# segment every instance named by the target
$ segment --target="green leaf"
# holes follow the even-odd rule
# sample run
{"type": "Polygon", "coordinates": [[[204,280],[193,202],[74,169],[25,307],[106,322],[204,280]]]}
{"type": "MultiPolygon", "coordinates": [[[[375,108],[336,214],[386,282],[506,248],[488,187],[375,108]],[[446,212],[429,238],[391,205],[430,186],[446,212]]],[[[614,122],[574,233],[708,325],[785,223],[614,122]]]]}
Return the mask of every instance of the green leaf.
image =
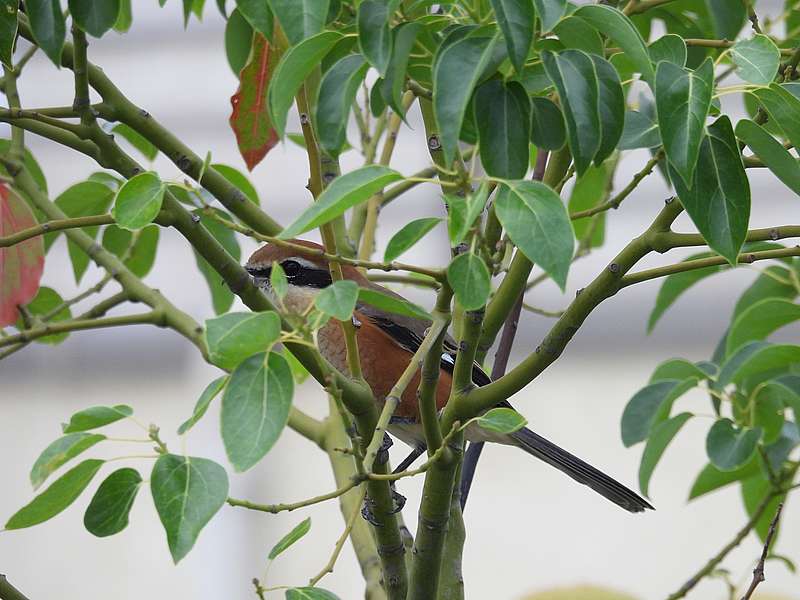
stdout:
{"type": "Polygon", "coordinates": [[[127,141],[150,161],[154,161],[158,154],[158,148],[138,132],[122,122],[113,127],[112,131],[115,135],[119,135],[127,141]]]}
{"type": "Polygon", "coordinates": [[[18,20],[17,16],[18,10],[19,0],[0,0],[0,60],[5,65],[11,67],[13,52],[17,35],[18,25],[18,20]]]}
{"type": "Polygon", "coordinates": [[[387,312],[411,317],[419,319],[432,320],[432,316],[423,308],[401,297],[390,292],[386,293],[371,289],[360,288],[358,294],[358,300],[359,304],[366,304],[387,312]]]}
{"type": "Polygon", "coordinates": [[[211,402],[220,392],[224,387],[228,381],[228,376],[226,375],[217,378],[210,382],[203,391],[194,408],[192,416],[181,424],[176,432],[180,435],[183,435],[193,427],[206,413],[211,402]]]}
{"type": "Polygon", "coordinates": [[[33,465],[30,475],[30,480],[34,490],[39,488],[49,475],[74,457],[106,438],[103,434],[73,433],[64,436],[51,443],[41,454],[33,465]]]}
{"type": "Polygon", "coordinates": [[[114,25],[120,12],[120,0],[68,0],[68,7],[75,23],[83,30],[96,38],[100,38],[104,33],[113,28],[114,25]]]}
{"type": "Polygon", "coordinates": [[[155,172],[146,172],[136,175],[123,184],[116,195],[112,215],[120,227],[131,230],[139,229],[152,222],[157,216],[161,208],[166,186],[155,172]]]}
{"type": "Polygon", "coordinates": [[[463,241],[479,216],[484,209],[488,198],[488,184],[482,183],[478,189],[463,197],[452,195],[446,195],[445,199],[448,209],[448,233],[451,247],[455,247],[463,241]]]}
{"type": "MultiPolygon", "coordinates": [[[[36,296],[26,306],[27,311],[31,314],[40,317],[50,313],[58,307],[63,305],[64,301],[60,295],[53,289],[42,285],[37,292],[36,296]]],[[[64,341],[70,335],[66,332],[55,334],[39,337],[35,341],[40,343],[56,345],[64,341]]],[[[72,315],[69,306],[65,306],[53,316],[48,319],[48,322],[53,323],[71,319],[72,315]]],[[[17,322],[18,329],[25,329],[21,317],[17,322]]]]}
{"type": "Polygon", "coordinates": [[[791,143],[796,147],[800,147],[800,100],[780,85],[773,83],[768,87],[756,89],[751,92],[763,106],[770,117],[770,121],[775,123],[780,128],[791,143]]]}
{"type": "Polygon", "coordinates": [[[730,355],[740,347],[749,342],[766,339],[772,333],[778,329],[800,319],[800,306],[789,300],[781,298],[767,298],[752,305],[739,314],[732,324],[727,336],[726,355],[730,355]]]}
{"type": "Polygon", "coordinates": [[[305,79],[342,37],[341,33],[326,31],[313,36],[290,48],[285,52],[272,76],[268,91],[268,100],[269,114],[273,125],[280,138],[285,134],[286,121],[288,112],[300,87],[305,79]]]}
{"type": "Polygon", "coordinates": [[[667,158],[685,184],[691,186],[698,159],[705,121],[710,107],[713,85],[713,63],[708,59],[694,72],[665,61],[660,62],[657,66],[655,78],[655,94],[658,122],[667,158]]]}
{"type": "Polygon", "coordinates": [[[396,114],[403,116],[402,100],[410,54],[422,26],[419,22],[400,24],[392,30],[392,48],[390,61],[384,77],[381,82],[379,88],[384,100],[389,104],[396,114]]]}
{"type": "Polygon", "coordinates": [[[540,149],[552,151],[561,149],[566,141],[566,131],[564,117],[559,107],[548,97],[531,97],[532,109],[531,141],[540,149]]]}
{"type": "Polygon", "coordinates": [[[654,428],[650,435],[642,457],[639,472],[639,483],[642,493],[648,497],[649,483],[654,470],[661,458],[668,445],[686,422],[693,416],[691,413],[685,412],[660,423],[654,428]]]}
{"type": "Polygon", "coordinates": [[[285,600],[340,600],[338,596],[324,589],[313,587],[304,587],[302,588],[292,588],[287,590],[285,596],[285,600]]]}
{"type": "Polygon", "coordinates": [[[587,5],[579,8],[574,14],[588,22],[602,33],[607,36],[619,46],[641,74],[645,81],[652,82],[654,77],[653,69],[648,51],[642,36],[627,16],[618,10],[607,6],[595,5],[587,5]]]}
{"type": "Polygon", "coordinates": [[[151,225],[139,230],[136,240],[130,231],[122,229],[114,225],[108,225],[104,231],[102,241],[102,246],[120,258],[127,256],[124,262],[125,266],[130,269],[133,274],[140,278],[145,277],[151,270],[155,262],[157,248],[160,234],[158,226],[151,225]]]}
{"type": "Polygon", "coordinates": [[[133,409],[127,405],[117,405],[113,406],[96,406],[81,410],[72,415],[68,424],[61,425],[64,433],[69,433],[80,432],[98,428],[110,424],[128,417],[133,414],[133,409]]]}
{"type": "Polygon", "coordinates": [[[692,486],[688,499],[691,500],[701,496],[737,481],[748,479],[759,472],[759,463],[757,457],[754,456],[750,461],[740,468],[729,471],[722,471],[718,469],[711,463],[707,464],[699,474],[692,486]]]}
{"type": "Polygon", "coordinates": [[[226,56],[231,69],[237,77],[246,64],[249,57],[252,44],[253,34],[253,29],[249,22],[237,8],[230,15],[227,21],[224,37],[226,56]]]}
{"type": "Polygon", "coordinates": [[[120,9],[114,24],[113,29],[119,33],[127,33],[130,29],[133,20],[132,11],[132,0],[120,0],[120,9]]]}
{"type": "Polygon", "coordinates": [[[758,442],[762,435],[762,430],[758,428],[737,427],[730,419],[720,419],[710,428],[706,440],[706,448],[707,454],[712,464],[722,471],[730,471],[740,468],[748,462],[755,452],[758,442]]]}
{"type": "Polygon", "coordinates": [[[274,445],[287,422],[293,395],[293,381],[291,369],[283,356],[274,352],[256,354],[242,362],[233,372],[223,394],[222,401],[221,430],[227,456],[237,473],[244,471],[255,465],[274,445]]]}
{"type": "Polygon", "coordinates": [[[510,434],[523,428],[527,423],[525,417],[515,410],[510,408],[493,408],[475,419],[475,422],[483,429],[503,434],[510,434]]]}
{"type": "Polygon", "coordinates": [[[800,166],[797,161],[782,144],[773,138],[763,127],[752,121],[744,119],[738,122],[736,126],[736,136],[746,144],[778,178],[782,182],[794,192],[800,196],[800,166]]]}
{"type": "Polygon", "coordinates": [[[523,178],[528,169],[529,158],[530,118],[530,101],[522,85],[516,82],[505,84],[497,79],[491,79],[476,89],[474,101],[474,113],[477,124],[480,143],[479,147],[481,162],[487,174],[493,177],[516,179],[523,178]]]}
{"type": "Polygon", "coordinates": [[[760,428],[763,433],[763,444],[771,444],[779,439],[784,423],[784,397],[792,395],[791,390],[779,383],[768,383],[758,387],[754,400],[755,405],[752,415],[752,425],[756,428],[760,428]]]}
{"type": "Polygon", "coordinates": [[[567,6],[567,0],[534,0],[537,14],[541,22],[541,31],[544,33],[551,31],[555,25],[565,13],[567,6]]]}
{"type": "Polygon", "coordinates": [[[717,387],[721,388],[731,383],[739,383],[753,376],[763,372],[785,368],[800,362],[800,346],[787,344],[779,345],[756,341],[740,347],[723,365],[717,380],[717,387]]]}
{"type": "Polygon", "coordinates": [[[603,40],[597,30],[584,20],[574,16],[568,16],[561,19],[556,25],[553,30],[565,48],[581,50],[589,54],[600,54],[604,52],[604,47],[603,40]]]}
{"type": "Polygon", "coordinates": [[[322,31],[328,14],[329,0],[268,0],[269,5],[280,24],[291,45],[294,46],[322,31]]]}
{"type": "MultiPolygon", "coordinates": [[[[768,478],[759,472],[759,474],[743,481],[741,487],[742,496],[747,513],[751,518],[756,510],[761,504],[768,494],[772,492],[772,485],[768,478]]],[[[765,542],[771,522],[776,512],[778,504],[785,502],[786,495],[782,494],[775,497],[767,503],[767,506],[756,523],[755,530],[762,543],[765,542]]]]}
{"type": "MultiPolygon", "coordinates": [[[[612,164],[598,166],[590,166],[586,173],[576,181],[569,198],[568,204],[569,214],[593,208],[602,202],[608,197],[610,189],[610,179],[613,171],[612,164]]],[[[589,240],[590,247],[598,247],[603,244],[605,235],[605,213],[600,213],[591,217],[586,217],[579,219],[572,219],[572,224],[576,240],[584,240],[586,236],[591,236],[589,240]]]]}
{"type": "Polygon", "coordinates": [[[746,18],[745,5],[744,3],[729,2],[728,0],[704,0],[709,13],[713,27],[713,32],[716,37],[730,40],[734,40],[742,28],[746,18]]]}
{"type": "Polygon", "coordinates": [[[357,22],[358,40],[359,48],[364,57],[383,77],[387,74],[392,48],[392,38],[389,26],[390,14],[392,9],[389,2],[378,0],[363,0],[358,6],[357,22]]]}
{"type": "Polygon", "coordinates": [[[632,150],[636,148],[654,148],[661,145],[661,134],[658,130],[658,124],[645,113],[634,110],[625,111],[625,127],[622,131],[622,135],[617,146],[620,150],[632,150]]]}
{"type": "Polygon", "coordinates": [[[26,0],[25,5],[26,13],[30,21],[31,31],[35,42],[59,69],[61,65],[61,56],[66,34],[65,18],[62,12],[59,0],[26,0]]]}
{"type": "Polygon", "coordinates": [[[271,42],[273,41],[274,25],[274,16],[268,2],[264,0],[236,0],[237,9],[248,22],[252,28],[260,33],[271,42]]]}
{"type": "Polygon", "coordinates": [[[316,295],[314,301],[314,306],[323,313],[341,321],[345,321],[350,319],[355,308],[359,292],[357,283],[349,280],[334,281],[333,284],[325,288],[316,295]]]}
{"type": "MultiPolygon", "coordinates": [[[[106,214],[111,205],[114,194],[106,185],[91,181],[83,181],[70,187],[59,195],[54,202],[69,218],[106,214]]],[[[68,240],[68,250],[72,265],[76,283],[80,282],[88,267],[90,260],[89,256],[74,243],[68,240]]],[[[94,240],[96,238],[100,227],[94,226],[81,229],[94,240]]],[[[45,250],[58,238],[58,232],[45,236],[45,250]]]]}
{"type": "Polygon", "coordinates": [[[98,537],[105,537],[116,534],[127,527],[132,506],[143,480],[138,472],[131,468],[122,468],[115,471],[104,480],[99,487],[86,510],[84,517],[84,526],[89,532],[98,537]]]}
{"type": "Polygon", "coordinates": [[[680,67],[684,67],[687,59],[687,48],[686,44],[681,36],[673,34],[667,34],[656,40],[649,45],[648,50],[650,57],[652,63],[657,65],[660,61],[664,60],[672,63],[680,67]]]}
{"type": "Polygon", "coordinates": [[[491,4],[504,37],[508,55],[515,70],[519,74],[521,73],[528,55],[533,38],[533,34],[535,19],[535,13],[532,0],[491,0],[491,4]]]}
{"type": "Polygon", "coordinates": [[[168,545],[174,562],[180,561],[193,547],[201,530],[224,504],[228,494],[229,483],[225,469],[218,464],[208,459],[170,454],[163,454],[158,459],[153,468],[150,479],[151,490],[155,506],[167,536],[168,545]]]}
{"type": "Polygon", "coordinates": [[[649,383],[670,379],[677,379],[681,380],[692,377],[698,380],[705,380],[716,374],[716,369],[713,363],[693,363],[684,359],[676,358],[678,359],[669,359],[659,364],[651,375],[649,383]]]}
{"type": "MultiPolygon", "coordinates": [[[[698,282],[727,268],[727,266],[722,265],[706,267],[678,273],[667,276],[664,280],[657,295],[655,304],[648,321],[647,332],[651,332],[663,314],[685,291],[698,282]]],[[[688,261],[713,256],[713,253],[704,252],[689,256],[684,261],[688,261]]]]}
{"type": "Polygon", "coordinates": [[[234,368],[248,357],[256,353],[266,351],[276,342],[280,335],[281,327],[280,317],[275,312],[267,311],[265,312],[238,312],[228,313],[215,318],[206,320],[204,337],[207,343],[210,361],[221,368],[229,370],[234,368]]]}
{"type": "Polygon", "coordinates": [[[574,237],[571,222],[566,210],[559,197],[551,188],[539,182],[531,181],[504,181],[495,203],[497,216],[510,238],[529,260],[542,268],[563,290],[565,286],[574,246],[574,237]]]}
{"type": "Polygon", "coordinates": [[[756,34],[753,38],[738,41],[730,50],[732,60],[736,67],[736,72],[743,80],[756,85],[768,85],[775,79],[780,63],[780,51],[773,41],[767,36],[762,34],[756,34]]]}
{"type": "Polygon", "coordinates": [[[278,237],[282,239],[289,239],[325,223],[341,215],[347,210],[365,201],[389,184],[403,178],[399,173],[387,167],[378,165],[367,165],[338,177],[324,190],[315,203],[290,225],[282,231],[278,237]]]}
{"type": "Polygon", "coordinates": [[[566,122],[568,143],[574,158],[576,171],[579,176],[583,175],[600,147],[602,139],[599,104],[599,86],[594,61],[584,52],[576,50],[567,50],[558,54],[542,51],[542,57],[546,72],[557,88],[566,122]]]}
{"type": "Polygon", "coordinates": [[[252,202],[257,205],[261,204],[255,187],[245,174],[235,168],[228,165],[218,163],[214,163],[210,166],[236,187],[252,202]]]}
{"type": "Polygon", "coordinates": [[[269,283],[273,293],[280,299],[283,300],[289,291],[288,286],[288,280],[284,270],[280,263],[273,261],[270,271],[269,283]]]}
{"type": "MultiPolygon", "coordinates": [[[[798,296],[798,291],[791,282],[792,275],[790,270],[780,266],[770,266],[745,290],[739,298],[734,308],[733,315],[731,320],[735,320],[742,312],[757,302],[766,298],[775,297],[793,299],[798,296]]],[[[755,250],[755,244],[753,248],[748,247],[747,251],[755,250]]],[[[769,244],[773,247],[778,245],[769,244]]]]}
{"type": "MultiPolygon", "coordinates": [[[[214,312],[218,314],[225,313],[233,303],[234,296],[222,278],[200,254],[194,251],[196,261],[199,269],[206,280],[211,293],[214,312]]],[[[193,214],[200,218],[200,222],[223,247],[230,256],[238,262],[241,258],[241,251],[234,232],[211,217],[204,214],[200,211],[195,211],[193,214]]],[[[230,215],[220,210],[216,212],[223,218],[230,220],[230,215]]]]}
{"type": "Polygon", "coordinates": [[[404,226],[389,240],[384,254],[383,261],[388,263],[393,261],[413,246],[438,224],[442,219],[434,217],[428,217],[414,220],[408,223],[404,226]]]}
{"type": "Polygon", "coordinates": [[[105,461],[96,459],[90,459],[82,462],[68,471],[58,479],[28,504],[15,513],[6,523],[5,528],[9,530],[29,527],[46,521],[60,513],[73,503],[90,482],[105,461]]]}
{"type": "Polygon", "coordinates": [[[357,92],[363,80],[369,65],[360,55],[351,54],[339,60],[323,75],[319,88],[315,113],[315,121],[319,144],[323,151],[332,157],[338,157],[347,142],[346,133],[349,114],[357,92]]]}
{"type": "Polygon", "coordinates": [[[680,176],[676,176],[674,167],[670,169],[671,180],[685,209],[710,247],[728,260],[734,266],[747,234],[750,212],[750,188],[729,118],[724,114],[708,127],[708,135],[702,140],[697,167],[691,189],[687,189],[680,176]]]}
{"type": "Polygon", "coordinates": [[[472,252],[468,252],[456,256],[451,262],[447,270],[447,277],[457,299],[464,310],[477,310],[485,305],[491,290],[491,276],[483,260],[472,252]]]}
{"type": "Polygon", "coordinates": [[[494,54],[498,36],[490,37],[475,36],[462,38],[448,45],[443,45],[435,59],[433,70],[433,98],[434,112],[439,131],[440,140],[445,164],[450,165],[455,157],[461,127],[473,90],[479,81],[494,54]]]}
{"type": "Polygon", "coordinates": [[[698,381],[697,377],[692,376],[682,380],[674,379],[661,380],[651,383],[637,392],[626,405],[621,420],[621,436],[623,444],[628,447],[647,439],[659,424],[668,419],[673,403],[687,391],[697,385],[698,381]]]}
{"type": "Polygon", "coordinates": [[[310,531],[311,525],[311,517],[305,519],[296,526],[277,543],[275,545],[269,552],[268,559],[272,560],[282,553],[303,537],[310,531]]]}
{"type": "Polygon", "coordinates": [[[620,80],[616,70],[607,60],[595,55],[590,56],[594,62],[599,88],[598,106],[600,115],[601,135],[601,143],[594,157],[594,164],[598,166],[613,153],[619,142],[624,129],[625,113],[625,100],[620,80]]]}

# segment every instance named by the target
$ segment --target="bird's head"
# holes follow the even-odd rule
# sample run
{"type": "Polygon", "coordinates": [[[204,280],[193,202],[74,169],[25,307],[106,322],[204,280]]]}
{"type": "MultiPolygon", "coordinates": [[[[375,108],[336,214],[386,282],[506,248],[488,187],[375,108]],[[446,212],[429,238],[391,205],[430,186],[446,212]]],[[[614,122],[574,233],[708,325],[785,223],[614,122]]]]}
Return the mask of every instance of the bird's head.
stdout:
{"type": "MultiPolygon", "coordinates": [[[[316,243],[304,240],[291,240],[293,247],[280,246],[273,244],[268,244],[255,251],[244,266],[245,270],[252,276],[256,285],[263,289],[273,297],[270,281],[270,277],[274,262],[281,266],[287,278],[289,289],[283,303],[290,312],[302,313],[312,303],[317,293],[332,283],[328,261],[321,255],[324,250],[322,246],[316,243]]],[[[364,278],[355,268],[343,264],[342,269],[344,278],[361,282],[364,278]]]]}

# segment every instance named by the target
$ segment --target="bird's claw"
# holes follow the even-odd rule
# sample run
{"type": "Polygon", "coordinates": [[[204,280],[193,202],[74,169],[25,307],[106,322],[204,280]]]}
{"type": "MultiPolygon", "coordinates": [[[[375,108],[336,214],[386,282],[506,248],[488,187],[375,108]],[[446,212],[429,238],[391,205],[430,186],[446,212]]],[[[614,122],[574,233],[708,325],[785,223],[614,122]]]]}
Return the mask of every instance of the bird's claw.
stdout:
{"type": "Polygon", "coordinates": [[[383,439],[376,455],[375,462],[378,465],[383,465],[387,463],[389,459],[389,455],[388,450],[393,444],[391,437],[385,432],[383,439]]]}
{"type": "MultiPolygon", "coordinates": [[[[374,526],[378,527],[382,525],[375,516],[374,512],[375,502],[366,494],[361,511],[362,518],[374,526]]],[[[393,507],[390,514],[395,514],[402,511],[406,503],[406,497],[396,491],[393,485],[390,487],[392,495],[393,507]]]]}
{"type": "Polygon", "coordinates": [[[365,496],[361,511],[361,515],[363,519],[372,525],[376,527],[382,526],[377,520],[374,515],[373,509],[374,507],[374,502],[368,495],[365,496]]]}
{"type": "Polygon", "coordinates": [[[392,512],[393,515],[403,510],[407,500],[405,496],[396,491],[394,485],[391,486],[392,497],[394,505],[392,512]]]}

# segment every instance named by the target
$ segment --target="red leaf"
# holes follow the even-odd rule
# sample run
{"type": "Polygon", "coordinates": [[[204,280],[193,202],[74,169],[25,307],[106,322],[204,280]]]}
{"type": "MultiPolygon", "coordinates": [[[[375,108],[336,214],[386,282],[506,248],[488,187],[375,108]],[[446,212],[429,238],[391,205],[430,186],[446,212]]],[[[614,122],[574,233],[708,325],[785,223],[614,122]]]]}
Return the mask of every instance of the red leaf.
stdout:
{"type": "Polygon", "coordinates": [[[278,137],[269,118],[267,107],[267,93],[270,79],[280,58],[278,50],[271,47],[263,35],[257,34],[253,37],[253,43],[250,61],[241,71],[239,89],[231,99],[233,109],[229,122],[236,136],[239,149],[249,170],[253,169],[278,142],[278,137]]]}
{"type": "MultiPolygon", "coordinates": [[[[14,324],[18,317],[17,306],[26,304],[33,299],[37,292],[44,267],[44,245],[42,236],[38,236],[12,246],[0,248],[0,327],[14,324]]],[[[36,226],[37,222],[31,209],[23,199],[0,181],[0,236],[7,236],[28,228],[36,226]]]]}

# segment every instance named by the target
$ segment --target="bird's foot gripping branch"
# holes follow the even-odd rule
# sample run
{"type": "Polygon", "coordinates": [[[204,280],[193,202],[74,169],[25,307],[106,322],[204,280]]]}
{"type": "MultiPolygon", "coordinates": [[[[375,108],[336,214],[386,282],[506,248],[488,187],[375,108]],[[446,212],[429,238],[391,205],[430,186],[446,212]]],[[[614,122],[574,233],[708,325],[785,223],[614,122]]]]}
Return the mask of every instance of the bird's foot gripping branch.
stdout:
{"type": "MultiPolygon", "coordinates": [[[[62,434],[36,458],[29,477],[38,495],[6,520],[6,531],[42,524],[67,508],[104,472],[83,516],[87,530],[100,538],[122,532],[141,487],[149,487],[173,560],[185,558],[206,524],[225,506],[250,509],[253,518],[338,501],[345,523],[328,559],[304,581],[285,581],[265,567],[303,551],[293,545],[313,530],[308,517],[253,562],[255,595],[329,600],[338,596],[323,587],[348,542],[355,551],[369,600],[460,600],[475,574],[461,571],[466,531],[462,511],[484,441],[519,447],[632,513],[653,507],[638,493],[525,427],[526,419],[507,402],[555,362],[599,303],[626,301],[626,287],[662,278],[648,328],[692,285],[721,271],[756,269],[759,276],[737,301],[729,325],[708,361],[667,360],[631,399],[620,419],[623,445],[644,444],[638,483],[644,497],[663,452],[689,420],[711,410],[705,449],[708,460],[691,487],[690,500],[731,484],[740,487],[749,518],[733,539],[669,597],[680,599],[717,568],[753,530],[763,539],[763,553],[745,598],[760,584],[776,541],[778,516],[796,487],[800,438],[800,345],[770,341],[772,334],[800,319],[800,225],[781,223],[751,230],[751,168],[777,178],[789,206],[800,192],[800,97],[795,80],[800,51],[777,33],[800,19],[792,2],[779,14],[762,14],[755,2],[712,3],[659,0],[570,4],[560,0],[293,2],[217,2],[220,18],[200,1],[183,1],[184,26],[202,16],[225,19],[225,50],[239,85],[232,91],[231,136],[249,169],[283,180],[287,203],[307,188],[310,198],[285,228],[268,214],[247,175],[190,148],[89,60],[91,40],[129,29],[139,5],[131,0],[69,1],[66,17],[58,0],[5,2],[0,11],[0,55],[6,104],[0,115],[10,134],[0,149],[0,359],[39,342],[54,346],[83,330],[152,324],[183,336],[204,360],[220,369],[177,429],[148,425],[130,405],[94,406],[68,416],[62,434]],[[287,426],[327,454],[335,483],[300,501],[267,503],[238,497],[236,474],[278,456],[273,446],[287,426]],[[191,249],[210,291],[210,316],[202,324],[145,281],[155,263],[174,270],[158,249],[162,229],[174,229],[191,249]],[[74,75],[71,106],[27,107],[16,88],[31,58],[38,52],[74,75]],[[45,173],[25,145],[33,135],[93,159],[101,169],[52,198],[45,173]],[[218,412],[226,465],[175,451],[207,412],[218,412]],[[383,208],[419,188],[428,193],[423,214],[406,214],[376,258],[383,208]],[[64,252],[63,236],[80,293],[67,297],[41,283],[47,253],[64,252]],[[541,342],[506,372],[523,308],[535,319],[554,319],[541,342]],[[620,239],[612,216],[625,202],[647,205],[655,217],[630,239],[620,239]],[[311,374],[329,412],[319,420],[293,407],[294,387],[311,374]],[[304,174],[295,181],[270,166],[269,150],[287,138],[304,174]],[[406,527],[396,488],[416,480],[423,482],[414,533],[406,527]],[[386,432],[409,445],[413,453],[392,472],[381,449],[386,432]],[[438,227],[441,249],[422,265],[402,258],[438,227]],[[555,308],[539,308],[538,286],[548,281],[575,296],[555,308]],[[430,156],[430,164],[416,172],[394,156],[398,141],[430,156]],[[569,279],[572,262],[604,252],[591,279],[569,279]],[[640,191],[642,181],[661,176],[670,188],[666,203],[640,191]],[[750,116],[733,125],[720,96],[742,103],[750,116]],[[416,304],[399,295],[396,286],[414,286],[436,294],[416,304]],[[162,154],[183,174],[171,180],[152,165],[162,154]],[[265,244],[245,262],[239,245],[245,237],[265,244]],[[111,459],[93,458],[96,448],[127,448],[132,443],[145,450],[105,452],[111,459]],[[670,256],[663,266],[639,268],[641,260],[658,254],[670,256]],[[499,334],[490,378],[483,369],[499,334]],[[683,212],[691,232],[672,230],[683,212]],[[698,255],[671,257],[688,246],[700,248],[698,255]],[[288,131],[294,105],[300,131],[288,131]],[[230,311],[237,295],[249,310],[230,311]],[[347,137],[351,118],[359,135],[347,137]],[[724,85],[733,72],[741,83],[724,85]]],[[[0,596],[22,593],[0,575],[0,596]]],[[[535,510],[519,526],[537,535],[535,510]]],[[[127,37],[108,41],[127,49],[127,37]]]]}

